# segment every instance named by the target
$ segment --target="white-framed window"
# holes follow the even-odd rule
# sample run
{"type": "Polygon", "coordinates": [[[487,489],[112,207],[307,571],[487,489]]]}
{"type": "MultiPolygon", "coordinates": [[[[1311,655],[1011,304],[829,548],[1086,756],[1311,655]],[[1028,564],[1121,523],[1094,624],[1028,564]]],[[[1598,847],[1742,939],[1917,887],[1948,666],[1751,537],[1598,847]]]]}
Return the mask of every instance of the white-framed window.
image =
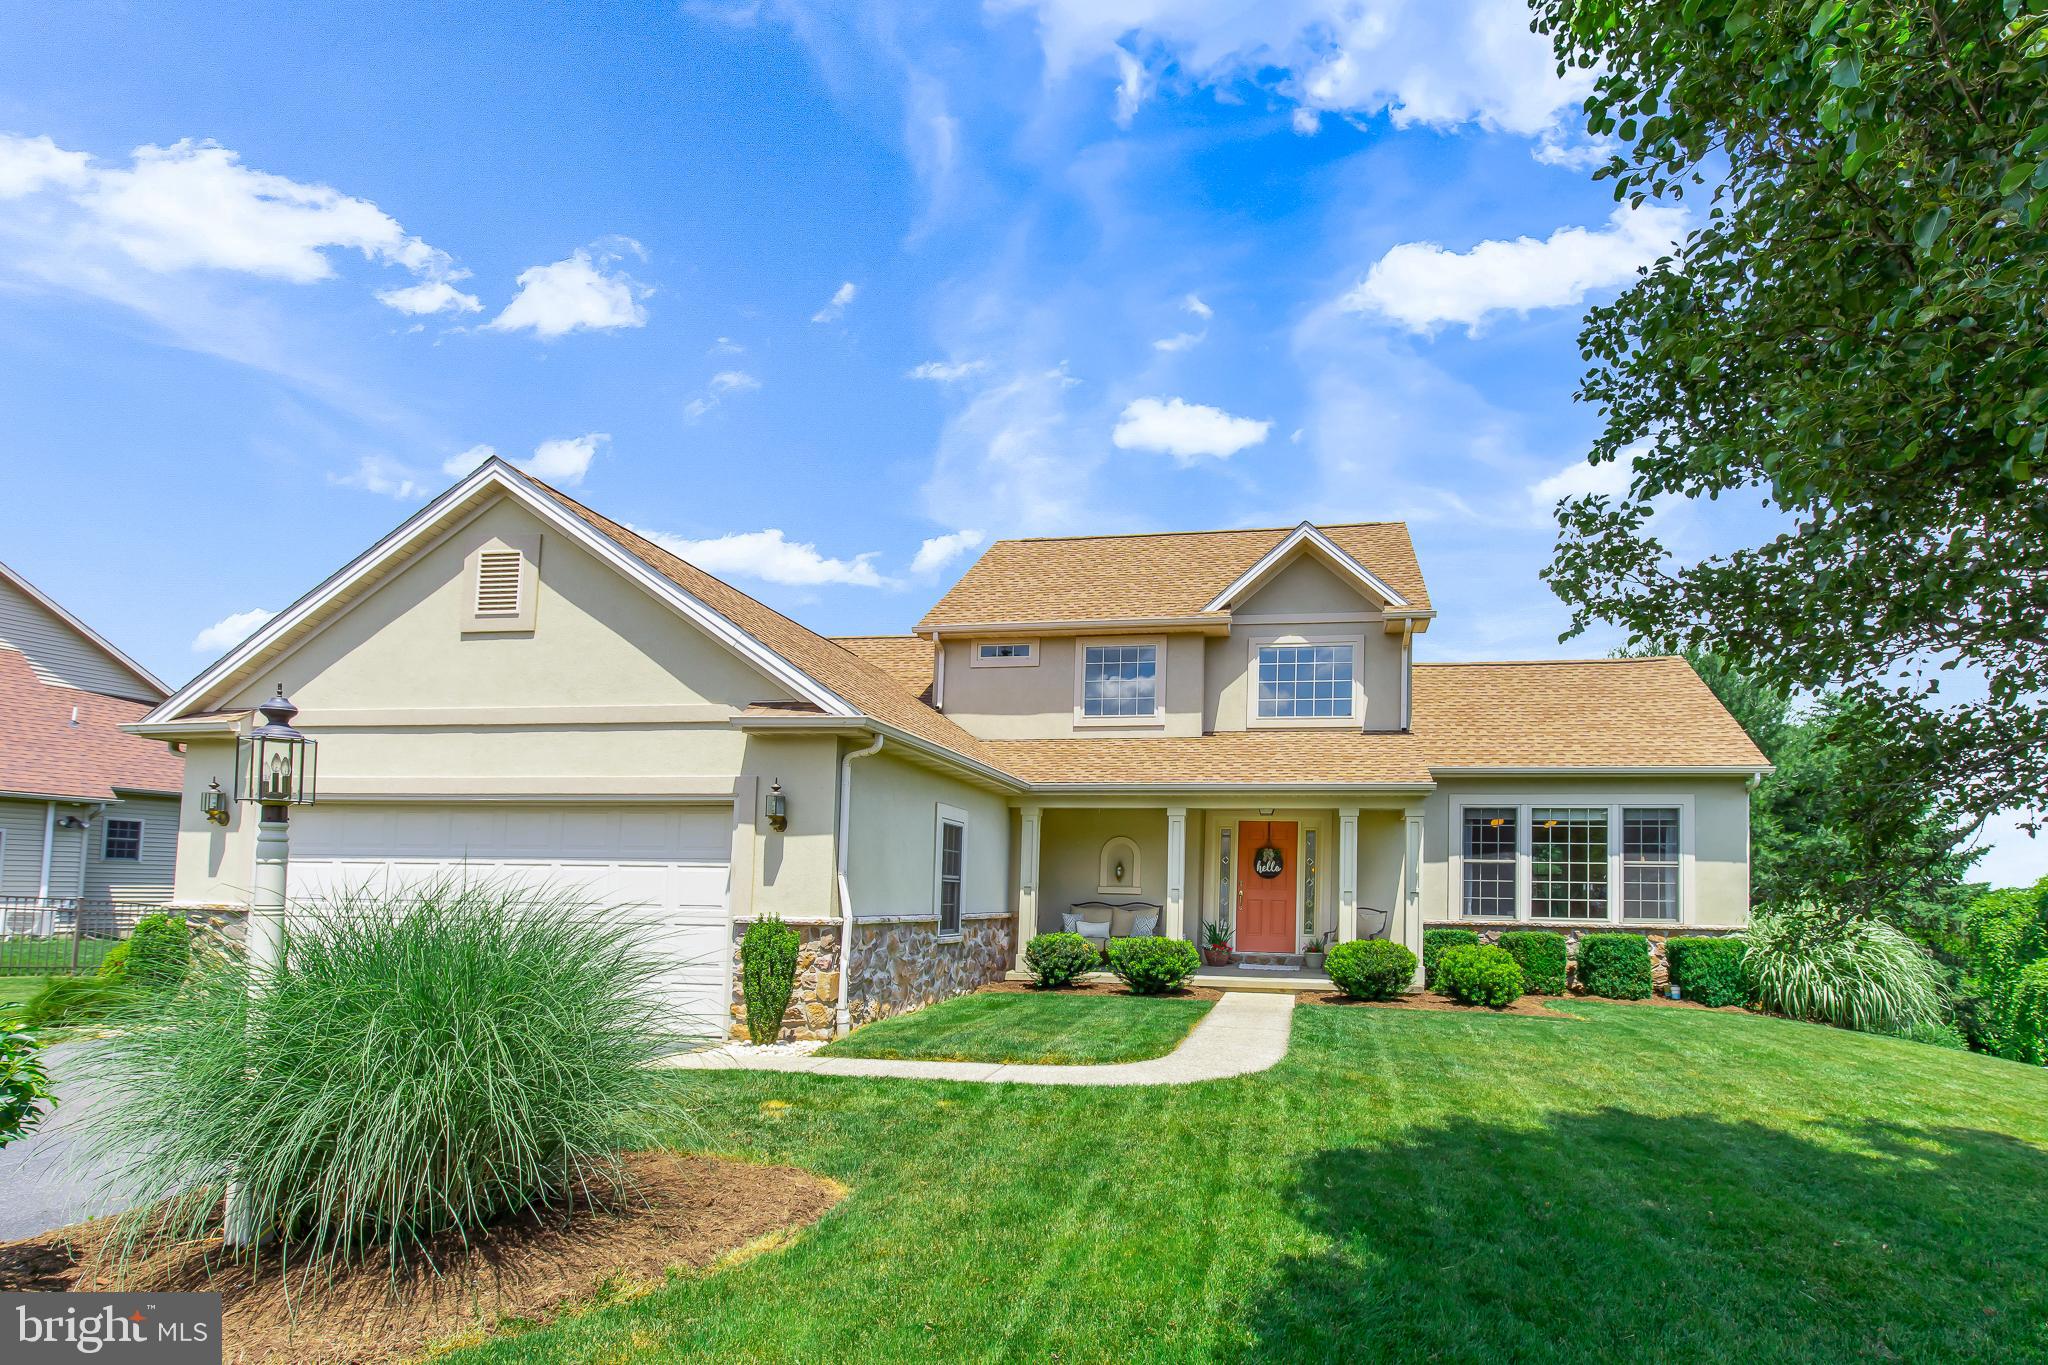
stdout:
{"type": "Polygon", "coordinates": [[[1622,914],[1625,919],[1675,921],[1679,919],[1679,885],[1681,872],[1680,813],[1676,807],[1630,807],[1622,809],[1622,914]]]}
{"type": "Polygon", "coordinates": [[[944,939],[961,937],[965,863],[965,847],[968,819],[964,811],[940,803],[937,808],[934,868],[934,902],[939,936],[944,939]]]}
{"type": "Polygon", "coordinates": [[[972,667],[1036,667],[1038,660],[1038,643],[1034,640],[1005,640],[976,642],[970,661],[972,667]]]}
{"type": "Polygon", "coordinates": [[[104,821],[102,857],[106,861],[138,861],[142,850],[143,823],[140,819],[120,818],[109,818],[104,821]]]}
{"type": "Polygon", "coordinates": [[[1516,915],[1520,814],[1518,806],[1468,806],[1463,809],[1461,840],[1463,871],[1461,882],[1461,912],[1464,916],[1486,918],[1512,918],[1516,915]]]}
{"type": "Polygon", "coordinates": [[[1247,666],[1247,727],[1337,727],[1358,724],[1365,708],[1362,678],[1363,636],[1319,636],[1283,635],[1252,638],[1247,666]]]}
{"type": "Polygon", "coordinates": [[[1566,923],[1676,924],[1688,921],[1693,883],[1693,799],[1687,795],[1571,795],[1555,799],[1475,796],[1452,802],[1452,877],[1460,917],[1566,923]]]}
{"type": "Polygon", "coordinates": [[[1165,643],[1157,638],[1107,641],[1082,641],[1076,651],[1076,724],[1096,726],[1152,726],[1163,722],[1164,670],[1165,643]]]}

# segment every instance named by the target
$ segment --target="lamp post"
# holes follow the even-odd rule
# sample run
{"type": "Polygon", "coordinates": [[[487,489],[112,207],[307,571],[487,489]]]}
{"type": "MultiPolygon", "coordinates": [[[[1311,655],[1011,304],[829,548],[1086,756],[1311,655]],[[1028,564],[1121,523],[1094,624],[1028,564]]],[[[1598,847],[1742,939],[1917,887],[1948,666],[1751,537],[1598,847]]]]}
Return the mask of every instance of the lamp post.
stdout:
{"type": "MultiPolygon", "coordinates": [[[[279,685],[275,696],[257,708],[264,721],[237,743],[237,796],[243,802],[260,806],[246,944],[253,993],[261,994],[281,969],[284,961],[286,892],[289,850],[289,807],[314,802],[317,744],[289,724],[299,712],[279,685]]],[[[230,1185],[223,1239],[231,1246],[251,1245],[261,1235],[240,1185],[230,1185]]]]}

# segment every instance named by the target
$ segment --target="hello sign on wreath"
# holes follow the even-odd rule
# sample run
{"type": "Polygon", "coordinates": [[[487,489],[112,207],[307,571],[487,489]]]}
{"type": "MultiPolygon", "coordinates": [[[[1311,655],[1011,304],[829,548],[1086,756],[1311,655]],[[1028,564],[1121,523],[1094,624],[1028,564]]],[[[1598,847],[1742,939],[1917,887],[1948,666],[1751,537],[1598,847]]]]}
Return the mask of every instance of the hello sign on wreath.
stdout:
{"type": "Polygon", "coordinates": [[[1268,844],[1259,848],[1254,855],[1253,869],[1259,877],[1269,879],[1279,876],[1285,867],[1281,851],[1274,845],[1268,844]]]}

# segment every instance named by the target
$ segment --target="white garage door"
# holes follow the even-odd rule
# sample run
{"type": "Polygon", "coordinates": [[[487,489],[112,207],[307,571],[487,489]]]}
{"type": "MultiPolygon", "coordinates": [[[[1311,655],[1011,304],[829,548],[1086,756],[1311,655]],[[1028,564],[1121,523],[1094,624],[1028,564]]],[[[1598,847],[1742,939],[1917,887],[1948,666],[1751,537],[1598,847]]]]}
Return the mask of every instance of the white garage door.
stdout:
{"type": "Polygon", "coordinates": [[[662,977],[677,1026],[697,1035],[724,1033],[729,996],[729,936],[726,907],[731,821],[730,807],[520,806],[478,802],[454,804],[321,805],[294,815],[288,894],[296,902],[341,889],[385,889],[393,884],[463,872],[539,887],[573,890],[601,905],[614,906],[641,926],[645,945],[669,966],[662,977]]]}

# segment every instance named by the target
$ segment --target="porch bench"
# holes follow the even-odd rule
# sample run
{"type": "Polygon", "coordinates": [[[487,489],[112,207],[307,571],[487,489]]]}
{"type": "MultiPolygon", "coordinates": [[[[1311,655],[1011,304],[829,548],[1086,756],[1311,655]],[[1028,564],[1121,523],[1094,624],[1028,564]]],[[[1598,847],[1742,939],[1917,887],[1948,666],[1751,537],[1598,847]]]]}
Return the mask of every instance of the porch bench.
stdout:
{"type": "Polygon", "coordinates": [[[1161,932],[1163,906],[1157,903],[1138,901],[1114,903],[1096,900],[1073,902],[1063,916],[1063,926],[1072,925],[1070,932],[1078,933],[1106,953],[1108,942],[1115,938],[1141,936],[1137,928],[1147,916],[1152,922],[1145,935],[1156,935],[1161,932]]]}

